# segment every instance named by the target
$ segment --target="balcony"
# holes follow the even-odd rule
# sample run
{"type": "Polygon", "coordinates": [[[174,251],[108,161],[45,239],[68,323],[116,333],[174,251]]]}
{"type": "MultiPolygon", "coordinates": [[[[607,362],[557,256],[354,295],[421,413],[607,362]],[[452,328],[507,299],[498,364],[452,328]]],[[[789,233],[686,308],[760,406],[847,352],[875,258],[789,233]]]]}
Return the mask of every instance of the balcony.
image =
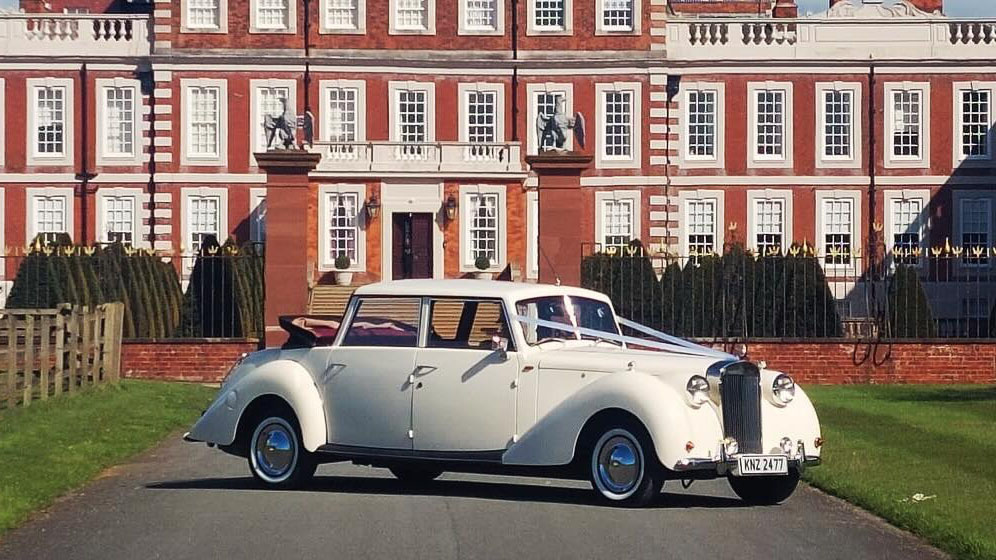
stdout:
{"type": "Polygon", "coordinates": [[[410,143],[379,141],[365,142],[316,142],[312,150],[324,155],[315,172],[347,176],[371,174],[398,176],[423,175],[437,175],[475,177],[500,176],[525,176],[525,169],[521,157],[521,146],[518,142],[506,143],[479,143],[445,142],[410,143]]]}
{"type": "Polygon", "coordinates": [[[669,60],[757,61],[841,61],[864,62],[871,60],[907,60],[911,61],[938,60],[964,61],[969,60],[991,60],[996,54],[996,20],[958,19],[930,15],[923,17],[867,18],[814,17],[793,19],[749,18],[688,18],[673,20],[667,24],[667,55],[669,60]]]}
{"type": "Polygon", "coordinates": [[[149,15],[34,14],[18,13],[14,14],[0,14],[0,55],[7,56],[92,58],[96,57],[129,57],[146,56],[150,54],[149,15]]]}

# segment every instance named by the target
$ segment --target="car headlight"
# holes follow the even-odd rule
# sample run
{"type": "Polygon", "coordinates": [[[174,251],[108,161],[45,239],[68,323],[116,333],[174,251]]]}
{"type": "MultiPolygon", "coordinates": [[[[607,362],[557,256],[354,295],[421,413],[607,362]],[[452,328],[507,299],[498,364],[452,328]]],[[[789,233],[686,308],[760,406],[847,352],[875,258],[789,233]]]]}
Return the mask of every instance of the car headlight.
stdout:
{"type": "Polygon", "coordinates": [[[710,384],[706,378],[699,375],[694,375],[687,381],[686,388],[691,402],[694,406],[698,407],[706,403],[709,399],[710,384]]]}
{"type": "Polygon", "coordinates": [[[788,374],[780,374],[773,380],[772,391],[776,401],[784,405],[788,404],[795,398],[796,385],[793,379],[788,374]]]}

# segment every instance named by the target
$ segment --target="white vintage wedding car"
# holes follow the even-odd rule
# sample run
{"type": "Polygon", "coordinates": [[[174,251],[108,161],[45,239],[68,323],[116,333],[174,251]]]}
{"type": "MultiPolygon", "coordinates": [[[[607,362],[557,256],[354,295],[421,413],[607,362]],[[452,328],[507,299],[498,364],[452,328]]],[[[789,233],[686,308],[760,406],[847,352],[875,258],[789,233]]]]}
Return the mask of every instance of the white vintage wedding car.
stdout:
{"type": "Polygon", "coordinates": [[[817,416],[807,396],[788,375],[659,332],[616,316],[608,298],[601,293],[569,287],[477,280],[404,280],[362,286],[355,291],[342,318],[285,317],[280,321],[291,337],[283,347],[247,354],[232,367],[215,400],[185,437],[248,459],[252,475],[266,486],[282,488],[304,485],[320,463],[343,461],[388,468],[404,482],[427,482],[447,470],[588,478],[601,497],[621,505],[646,505],[658,495],[665,480],[690,480],[726,477],[738,496],[751,503],[777,503],[791,496],[803,467],[819,463],[822,440],[817,416]]]}

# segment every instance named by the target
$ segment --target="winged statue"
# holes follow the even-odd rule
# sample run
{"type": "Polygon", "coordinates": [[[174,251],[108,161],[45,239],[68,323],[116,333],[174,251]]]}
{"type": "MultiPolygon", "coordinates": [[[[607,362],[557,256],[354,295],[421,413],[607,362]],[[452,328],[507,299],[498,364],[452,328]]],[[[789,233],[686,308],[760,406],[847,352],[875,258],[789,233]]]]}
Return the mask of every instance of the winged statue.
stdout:
{"type": "Polygon", "coordinates": [[[266,149],[273,147],[284,150],[293,148],[295,138],[294,129],[297,124],[297,118],[290,109],[287,99],[281,99],[283,110],[281,114],[269,114],[265,115],[263,125],[266,135],[266,149]],[[273,146],[276,139],[277,145],[273,146]]]}
{"type": "Polygon", "coordinates": [[[558,151],[565,151],[565,147],[568,131],[572,131],[579,146],[583,148],[585,141],[585,121],[583,115],[577,111],[572,118],[566,114],[566,102],[565,98],[559,98],[556,103],[554,113],[550,115],[540,113],[537,118],[536,127],[540,146],[551,146],[558,151]]]}

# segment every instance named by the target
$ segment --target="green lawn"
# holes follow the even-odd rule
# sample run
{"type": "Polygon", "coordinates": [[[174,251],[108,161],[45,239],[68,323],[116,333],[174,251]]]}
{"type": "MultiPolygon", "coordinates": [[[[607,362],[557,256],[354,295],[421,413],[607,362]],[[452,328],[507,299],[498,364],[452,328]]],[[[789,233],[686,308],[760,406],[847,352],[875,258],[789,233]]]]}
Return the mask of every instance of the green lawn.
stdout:
{"type": "Polygon", "coordinates": [[[107,467],[120,462],[148,448],[176,429],[190,425],[210,402],[216,390],[200,385],[127,380],[118,385],[94,388],[79,394],[32,403],[30,407],[0,411],[0,454],[4,466],[0,471],[0,534],[21,522],[33,511],[45,506],[64,493],[80,486],[107,467]]]}
{"type": "Polygon", "coordinates": [[[848,386],[844,387],[808,387],[807,391],[817,408],[826,442],[823,452],[823,465],[806,471],[805,477],[811,484],[881,516],[897,526],[912,531],[959,558],[996,560],[996,386],[848,386]],[[916,493],[928,498],[919,502],[913,499],[916,493]]]}

